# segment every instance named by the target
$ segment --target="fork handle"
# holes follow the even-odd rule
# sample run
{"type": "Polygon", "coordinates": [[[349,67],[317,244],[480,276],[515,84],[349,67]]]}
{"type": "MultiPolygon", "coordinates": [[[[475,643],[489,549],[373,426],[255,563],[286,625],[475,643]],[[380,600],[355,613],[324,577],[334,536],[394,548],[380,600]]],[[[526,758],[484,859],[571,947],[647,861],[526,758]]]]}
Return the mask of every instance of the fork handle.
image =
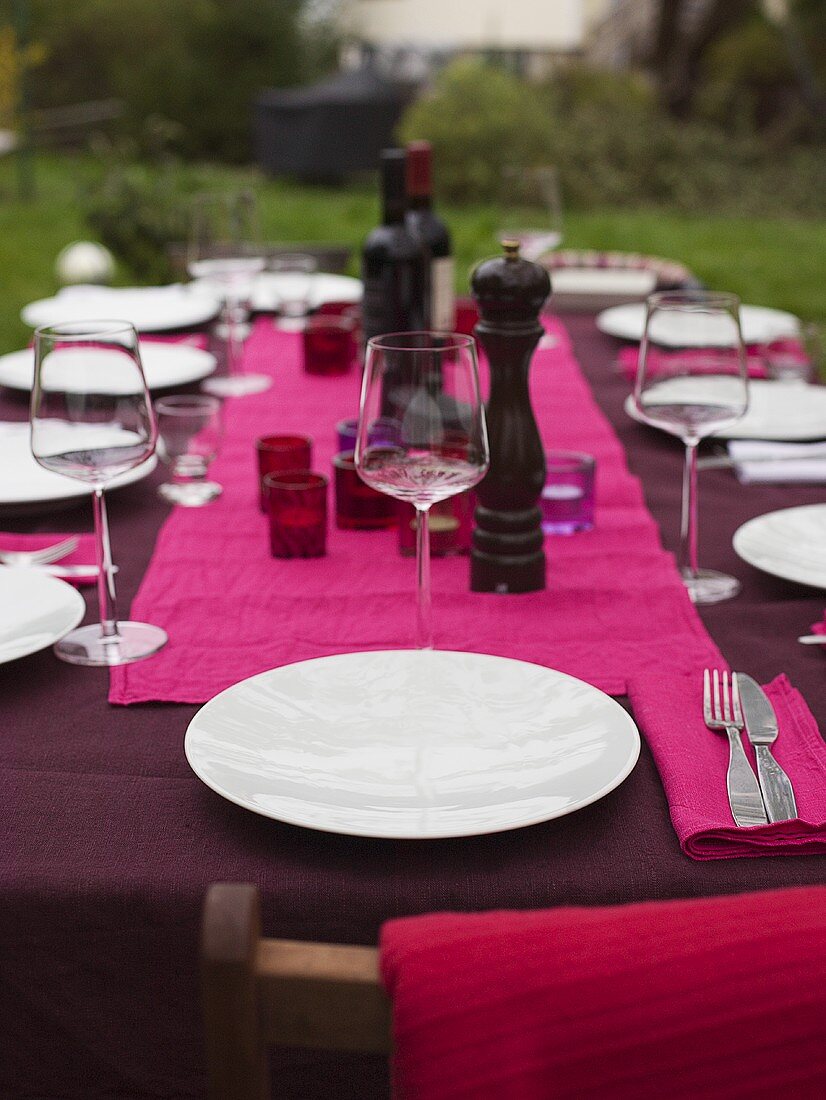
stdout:
{"type": "Polygon", "coordinates": [[[790,820],[797,817],[797,807],[791,783],[788,776],[774,758],[768,745],[758,743],[755,747],[758,776],[770,822],[790,820]]]}
{"type": "Polygon", "coordinates": [[[730,749],[727,776],[727,787],[731,812],[737,826],[744,827],[767,824],[768,820],[764,805],[758,780],[745,753],[739,730],[735,727],[729,725],[725,730],[728,736],[730,749]]]}

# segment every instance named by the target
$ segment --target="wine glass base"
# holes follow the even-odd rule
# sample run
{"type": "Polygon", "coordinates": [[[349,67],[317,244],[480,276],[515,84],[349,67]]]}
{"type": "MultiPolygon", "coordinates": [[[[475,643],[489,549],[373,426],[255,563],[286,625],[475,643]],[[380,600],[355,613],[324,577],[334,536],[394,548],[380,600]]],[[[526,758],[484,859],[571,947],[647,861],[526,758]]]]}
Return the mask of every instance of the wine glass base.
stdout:
{"type": "Polygon", "coordinates": [[[272,378],[267,375],[257,374],[244,374],[213,377],[201,383],[201,388],[206,392],[221,397],[234,397],[264,392],[272,386],[273,382],[272,378]]]}
{"type": "Polygon", "coordinates": [[[60,640],[53,648],[55,653],[61,660],[74,664],[88,666],[117,666],[143,660],[158,652],[168,642],[168,635],[160,628],[144,623],[127,621],[118,623],[118,636],[104,638],[100,624],[92,624],[73,631],[60,640]]]}
{"type": "Polygon", "coordinates": [[[740,583],[736,578],[716,571],[700,569],[693,574],[686,570],[682,570],[682,578],[692,602],[699,605],[712,604],[726,600],[737,595],[741,589],[740,583]]]}
{"type": "Polygon", "coordinates": [[[165,483],[158,487],[158,494],[169,503],[185,507],[200,507],[205,505],[220,496],[223,490],[221,485],[215,482],[207,481],[197,481],[188,483],[165,483]]]}

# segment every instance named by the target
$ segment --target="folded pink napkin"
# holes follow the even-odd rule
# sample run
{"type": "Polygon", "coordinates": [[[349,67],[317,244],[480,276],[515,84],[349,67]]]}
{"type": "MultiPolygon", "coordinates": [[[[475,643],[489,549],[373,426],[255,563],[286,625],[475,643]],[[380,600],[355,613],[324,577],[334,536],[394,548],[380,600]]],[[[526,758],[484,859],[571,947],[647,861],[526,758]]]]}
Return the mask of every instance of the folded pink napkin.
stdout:
{"type": "Polygon", "coordinates": [[[811,625],[811,633],[817,634],[826,635],[826,612],[824,618],[811,625]]]}
{"type": "MultiPolygon", "coordinates": [[[[743,856],[806,854],[826,852],[826,747],[815,721],[800,693],[794,689],[785,675],[779,676],[764,688],[776,710],[780,733],[771,750],[793,783],[799,814],[796,820],[746,828],[737,827],[732,820],[726,789],[728,746],[726,735],[706,729],[702,713],[702,686],[700,673],[670,675],[665,686],[661,673],[636,676],[628,688],[633,711],[655,757],[668,800],[672,821],[684,853],[699,860],[743,856]]],[[[744,748],[754,766],[754,752],[743,734],[744,748]]]]}
{"type": "MultiPolygon", "coordinates": [[[[0,551],[34,551],[50,546],[63,540],[73,533],[55,533],[28,535],[4,532],[0,532],[0,551]]],[[[96,565],[95,543],[93,534],[78,534],[78,545],[75,550],[51,564],[60,565],[96,565]]],[[[65,578],[67,582],[77,587],[95,583],[95,578],[65,578]]]]}
{"type": "MultiPolygon", "coordinates": [[[[668,376],[669,374],[680,373],[679,365],[689,358],[701,360],[705,354],[703,349],[694,349],[687,351],[665,352],[654,349],[649,352],[648,370],[650,375],[668,376]]],[[[639,364],[639,346],[623,347],[618,354],[618,362],[622,372],[631,383],[635,380],[639,364]]],[[[757,348],[751,347],[747,349],[747,365],[749,378],[767,378],[767,372],[762,354],[757,348]]]]}

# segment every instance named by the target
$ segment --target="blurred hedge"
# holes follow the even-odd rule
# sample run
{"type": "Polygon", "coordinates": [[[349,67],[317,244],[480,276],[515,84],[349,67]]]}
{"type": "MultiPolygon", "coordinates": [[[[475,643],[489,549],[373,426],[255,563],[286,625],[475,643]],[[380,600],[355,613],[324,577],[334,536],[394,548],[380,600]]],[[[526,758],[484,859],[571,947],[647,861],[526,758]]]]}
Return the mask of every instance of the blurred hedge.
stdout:
{"type": "Polygon", "coordinates": [[[30,81],[34,107],[48,107],[116,97],[124,102],[127,128],[135,132],[147,117],[158,114],[180,125],[180,152],[235,161],[250,157],[251,100],[264,88],[299,83],[313,76],[318,66],[331,60],[323,30],[310,31],[301,18],[305,0],[31,0],[31,38],[45,48],[45,60],[30,81]]]}
{"type": "Polygon", "coordinates": [[[788,144],[758,136],[743,118],[726,128],[707,122],[680,123],[660,113],[646,85],[638,77],[591,71],[580,65],[566,66],[545,84],[529,84],[498,67],[464,59],[443,69],[430,94],[419,99],[406,113],[400,125],[400,139],[425,138],[433,143],[439,189],[450,201],[495,200],[503,165],[552,163],[559,169],[566,204],[578,208],[654,204],[694,213],[779,214],[821,215],[826,212],[826,151],[822,145],[788,144]]]}

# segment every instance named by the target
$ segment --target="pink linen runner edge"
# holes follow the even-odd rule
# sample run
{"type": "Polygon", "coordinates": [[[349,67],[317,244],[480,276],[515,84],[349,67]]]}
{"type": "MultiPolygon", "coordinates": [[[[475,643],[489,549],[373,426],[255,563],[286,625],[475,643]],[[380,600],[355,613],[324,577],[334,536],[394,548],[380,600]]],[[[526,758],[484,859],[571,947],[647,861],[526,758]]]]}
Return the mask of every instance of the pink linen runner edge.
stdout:
{"type": "MultiPolygon", "coordinates": [[[[276,331],[270,318],[258,319],[245,348],[245,370],[271,374],[274,383],[269,392],[226,401],[226,437],[210,476],[225,488],[222,496],[204,509],[175,509],[161,528],[153,557],[131,610],[131,618],[161,625],[171,637],[166,649],[150,660],[111,670],[110,702],[124,705],[147,702],[203,703],[234,683],[272,667],[335,653],[412,647],[415,622],[415,564],[398,553],[397,531],[342,531],[335,528],[331,459],[336,450],[335,423],[358,412],[360,376],[356,370],[343,377],[309,376],[302,369],[301,335],[276,331]],[[320,559],[273,559],[269,550],[267,520],[259,510],[255,439],[272,433],[301,433],[313,438],[313,469],[331,476],[327,556],[320,559]]],[[[685,851],[696,858],[812,849],[811,829],[826,824],[826,804],[799,806],[810,824],[806,843],[785,847],[775,825],[751,830],[752,844],[737,846],[743,831],[733,827],[725,797],[726,739],[706,732],[699,709],[701,668],[726,666],[687,597],[670,555],[662,549],[658,529],[645,504],[640,484],[627,470],[623,449],[582,376],[563,326],[552,319],[531,364],[531,397],[545,446],[587,451],[597,457],[596,528],[571,538],[546,538],[547,588],[542,592],[506,596],[470,592],[467,558],[433,559],[434,632],[436,648],[490,653],[546,665],[580,678],[613,695],[629,693],[664,780],[676,830],[685,851]],[[686,729],[688,711],[682,711],[680,736],[692,738],[694,776],[720,774],[720,784],[699,780],[690,815],[684,789],[672,804],[667,765],[672,745],[656,706],[646,710],[645,701],[658,701],[665,671],[671,683],[685,684],[684,702],[700,721],[696,735],[686,729]],[[724,838],[691,851],[692,838],[711,827],[724,838]]]]}

